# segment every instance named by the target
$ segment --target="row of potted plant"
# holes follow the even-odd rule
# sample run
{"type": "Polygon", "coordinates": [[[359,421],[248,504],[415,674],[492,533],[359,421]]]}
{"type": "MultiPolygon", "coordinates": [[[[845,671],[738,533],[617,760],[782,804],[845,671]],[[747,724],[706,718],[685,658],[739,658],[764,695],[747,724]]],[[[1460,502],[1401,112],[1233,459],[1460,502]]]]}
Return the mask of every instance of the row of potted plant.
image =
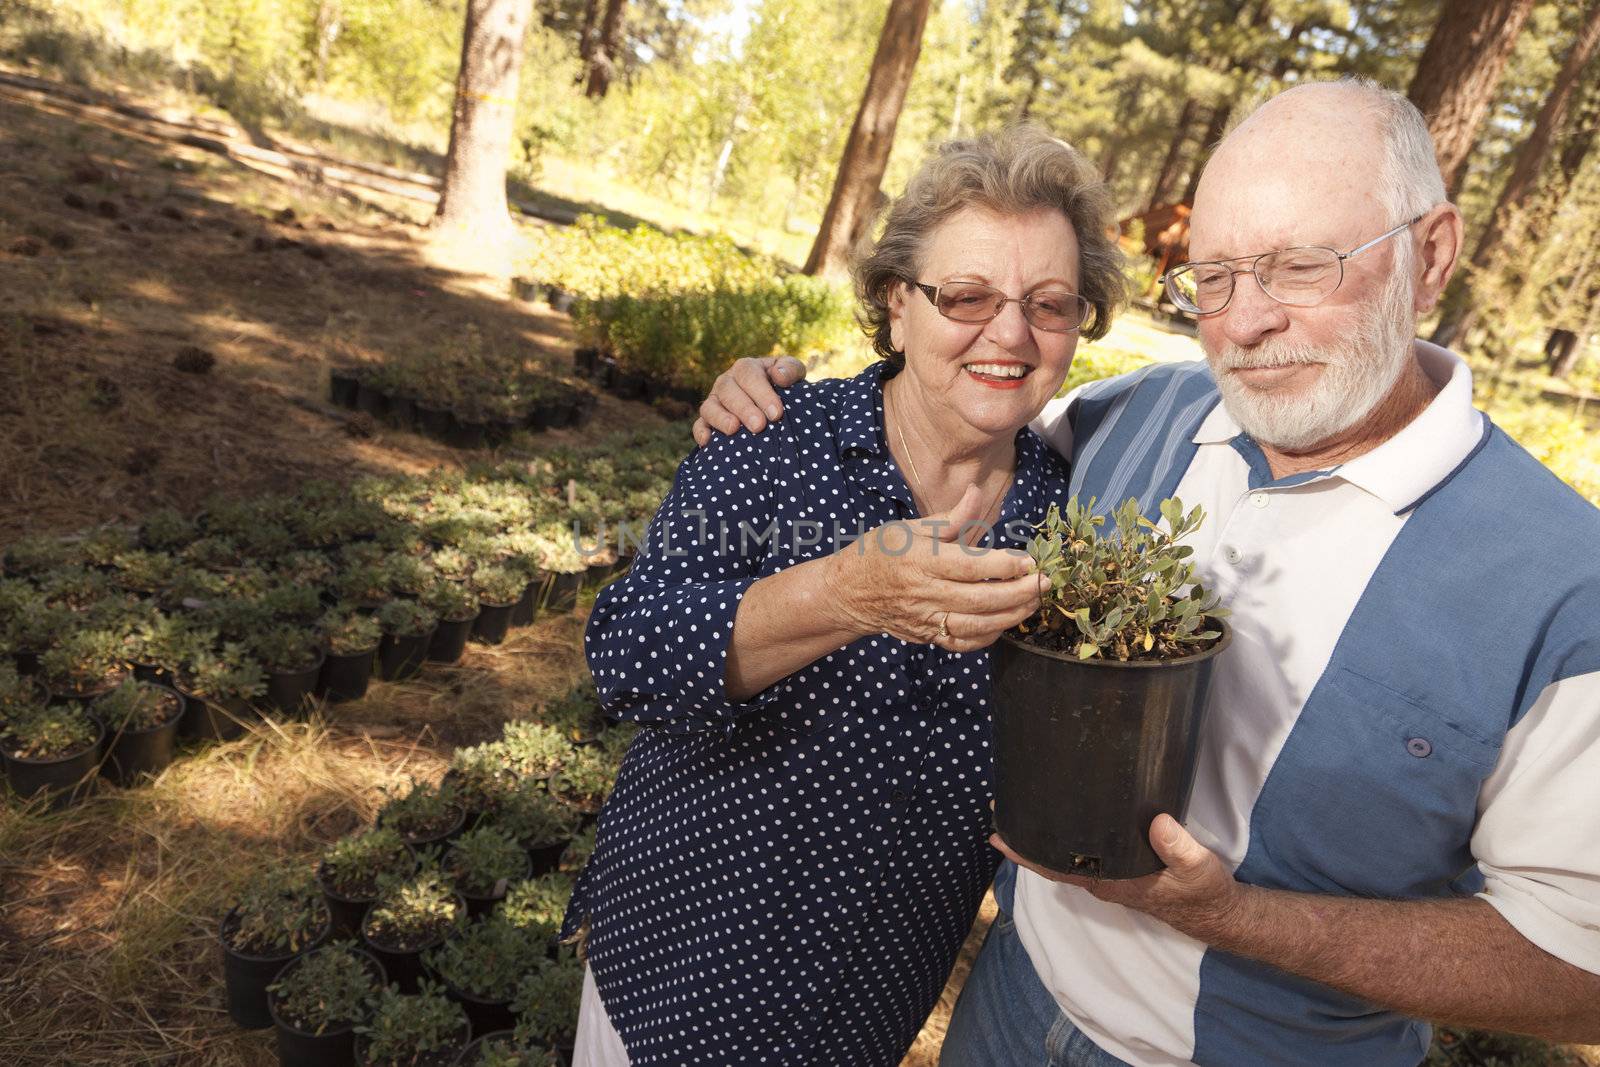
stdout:
{"type": "Polygon", "coordinates": [[[552,308],[571,311],[586,348],[603,352],[605,383],[626,398],[666,395],[694,404],[719,372],[735,357],[780,352],[803,358],[848,347],[866,348],[854,318],[854,300],[846,287],[788,271],[772,259],[743,251],[725,236],[667,233],[643,224],[623,229],[588,215],[573,225],[543,235],[524,265],[516,286],[523,299],[543,288],[549,291],[552,308]]]}
{"type": "MultiPolygon", "coordinates": [[[[300,715],[317,696],[333,701],[359,698],[372,675],[402,681],[428,661],[456,662],[469,637],[494,644],[544,611],[570,611],[583,584],[603,582],[627,566],[633,546],[617,534],[623,516],[648,515],[668,485],[682,444],[674,434],[627,434],[622,467],[590,450],[557,449],[533,462],[415,478],[360,481],[350,488],[315,482],[292,495],[243,501],[214,498],[198,516],[158,509],[136,528],[104,527],[70,538],[26,538],[6,548],[0,590],[0,632],[10,673],[29,679],[10,685],[8,700],[24,700],[33,708],[20,726],[31,740],[16,747],[17,783],[29,779],[20,760],[102,761],[102,744],[82,748],[82,722],[65,704],[89,705],[132,677],[176,694],[157,699],[141,688],[139,704],[177,710],[177,734],[201,739],[235,736],[263,709],[300,715]],[[562,518],[610,531],[580,543],[562,518]]],[[[157,768],[172,746],[166,718],[147,739],[150,748],[137,762],[128,753],[139,730],[117,709],[102,709],[119,781],[157,768]]]]}
{"type": "Polygon", "coordinates": [[[421,361],[393,355],[387,362],[336,366],[330,371],[329,397],[338,406],[366,412],[400,429],[420,433],[460,449],[503,445],[518,433],[587,425],[597,400],[594,392],[506,359],[481,356],[421,361]]]}
{"type": "Polygon", "coordinates": [[[486,1062],[559,1062],[571,1050],[582,971],[571,949],[555,943],[574,879],[593,847],[593,830],[581,831],[608,791],[632,728],[605,726],[592,687],[582,686],[544,708],[541,719],[509,722],[497,741],[458,750],[440,783],[415,782],[386,799],[374,826],[346,837],[325,850],[314,870],[275,868],[247,887],[220,923],[229,1016],[245,1028],[277,1027],[280,1063],[454,1064],[458,1054],[537,1057],[486,1062]]]}

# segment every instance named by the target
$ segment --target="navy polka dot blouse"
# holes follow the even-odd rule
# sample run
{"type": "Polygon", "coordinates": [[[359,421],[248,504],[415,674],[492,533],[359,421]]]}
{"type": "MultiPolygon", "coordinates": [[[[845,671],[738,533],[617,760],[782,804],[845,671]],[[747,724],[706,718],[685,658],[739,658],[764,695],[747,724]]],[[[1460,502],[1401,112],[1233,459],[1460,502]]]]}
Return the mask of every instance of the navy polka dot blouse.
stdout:
{"type": "MultiPolygon", "coordinates": [[[[859,639],[776,683],[747,702],[729,702],[724,693],[725,655],[739,601],[754,580],[836,549],[833,537],[916,517],[911,494],[884,442],[881,362],[854,378],[797,384],[784,396],[785,416],[763,434],[722,437],[686,458],[629,574],[603,589],[587,627],[586,654],[607,713],[641,723],[599,822],[596,849],[576,888],[565,922],[568,936],[589,916],[588,959],[604,1003],[635,1064],[898,1064],[935,1004],[997,864],[991,847],[987,652],[958,654],[881,635],[859,639]]],[[[1017,473],[988,544],[1021,548],[1027,524],[1068,495],[1065,465],[1027,429],[1017,432],[1017,473]]]]}

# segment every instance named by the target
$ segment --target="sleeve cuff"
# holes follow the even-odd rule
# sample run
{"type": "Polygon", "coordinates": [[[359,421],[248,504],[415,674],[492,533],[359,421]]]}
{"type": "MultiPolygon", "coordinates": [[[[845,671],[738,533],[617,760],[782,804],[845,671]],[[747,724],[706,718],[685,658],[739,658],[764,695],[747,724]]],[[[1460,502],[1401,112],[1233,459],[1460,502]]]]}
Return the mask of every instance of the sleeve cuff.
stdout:
{"type": "Polygon", "coordinates": [[[1574,900],[1560,890],[1486,871],[1486,889],[1475,895],[1493,906],[1513,928],[1542,950],[1589,973],[1600,974],[1600,914],[1593,905],[1574,900]],[[1571,918],[1553,909],[1545,898],[1548,894],[1571,902],[1575,909],[1592,913],[1587,920],[1571,918]]]}

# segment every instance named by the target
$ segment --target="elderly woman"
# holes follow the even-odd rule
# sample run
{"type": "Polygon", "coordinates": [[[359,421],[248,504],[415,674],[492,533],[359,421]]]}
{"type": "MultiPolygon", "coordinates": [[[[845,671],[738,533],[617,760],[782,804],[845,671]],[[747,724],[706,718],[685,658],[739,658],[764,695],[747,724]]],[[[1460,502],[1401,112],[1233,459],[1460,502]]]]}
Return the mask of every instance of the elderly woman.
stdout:
{"type": "Polygon", "coordinates": [[[997,863],[991,847],[987,645],[1036,610],[1042,581],[1020,547],[1049,504],[1068,495],[1062,462],[1025,427],[1062,385],[1079,336],[1099,337],[1122,291],[1119,254],[1108,236],[1109,202],[1094,170],[1071,148],[1033,129],[941,147],[891,208],[881,237],[856,264],[857,289],[879,361],[854,378],[799,384],[784,394],[785,417],[765,433],[719,437],[686,459],[630,574],[602,592],[587,629],[587,656],[607,711],[644,724],[628,752],[567,916],[567,935],[590,923],[577,1064],[898,1064],[939,996],[997,863]]]}

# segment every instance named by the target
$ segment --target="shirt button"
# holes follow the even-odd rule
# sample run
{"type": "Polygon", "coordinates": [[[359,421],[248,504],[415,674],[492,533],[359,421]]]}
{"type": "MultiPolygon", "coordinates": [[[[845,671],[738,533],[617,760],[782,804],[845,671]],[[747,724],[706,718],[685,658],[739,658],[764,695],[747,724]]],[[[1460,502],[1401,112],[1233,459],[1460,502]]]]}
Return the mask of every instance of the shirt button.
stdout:
{"type": "Polygon", "coordinates": [[[1431,744],[1427,739],[1420,737],[1414,737],[1406,740],[1406,748],[1409,754],[1418,758],[1426,758],[1431,754],[1432,748],[1431,744]]]}
{"type": "Polygon", "coordinates": [[[1224,551],[1224,556],[1227,562],[1231,564],[1237,564],[1243,559],[1243,554],[1237,547],[1229,546],[1224,551]]]}
{"type": "Polygon", "coordinates": [[[1267,507],[1269,503],[1269,495],[1263,492],[1256,492],[1251,495],[1250,501],[1253,506],[1259,509],[1263,509],[1267,507]]]}

